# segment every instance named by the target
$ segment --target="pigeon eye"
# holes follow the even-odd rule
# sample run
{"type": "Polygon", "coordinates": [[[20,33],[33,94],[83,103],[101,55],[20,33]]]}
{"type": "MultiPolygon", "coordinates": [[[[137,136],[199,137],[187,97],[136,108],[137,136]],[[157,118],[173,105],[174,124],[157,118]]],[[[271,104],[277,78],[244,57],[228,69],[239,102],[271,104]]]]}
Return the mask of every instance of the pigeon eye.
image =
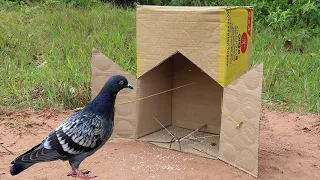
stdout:
{"type": "Polygon", "coordinates": [[[122,85],[125,83],[122,81],[120,81],[119,84],[122,85]]]}

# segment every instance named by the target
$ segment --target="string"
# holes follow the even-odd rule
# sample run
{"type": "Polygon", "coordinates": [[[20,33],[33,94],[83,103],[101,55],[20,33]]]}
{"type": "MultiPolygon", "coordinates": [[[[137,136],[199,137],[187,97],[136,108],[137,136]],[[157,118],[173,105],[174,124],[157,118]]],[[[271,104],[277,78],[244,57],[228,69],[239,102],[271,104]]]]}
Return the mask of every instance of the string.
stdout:
{"type": "Polygon", "coordinates": [[[129,101],[117,104],[117,105],[121,105],[130,103],[140,101],[154,96],[162,94],[168,92],[181,88],[191,85],[197,83],[195,82],[188,84],[176,87],[177,88],[174,88],[167,90],[157,93],[144,97],[129,101]]]}
{"type": "MultiPolygon", "coordinates": [[[[128,101],[117,104],[116,106],[120,105],[127,104],[139,101],[144,100],[148,98],[150,98],[164,93],[179,89],[185,87],[192,85],[198,82],[194,82],[192,83],[191,83],[180,86],[174,88],[159,92],[160,93],[157,93],[144,97],[133,100],[128,101]]],[[[239,128],[242,123],[242,121],[239,122],[235,120],[229,116],[221,110],[223,115],[225,116],[235,124],[236,124],[236,128],[239,128]]]]}
{"type": "Polygon", "coordinates": [[[224,115],[229,119],[236,124],[237,127],[235,128],[239,128],[242,123],[242,121],[240,122],[238,122],[226,114],[222,111],[223,116],[224,115]]]}
{"type": "MultiPolygon", "coordinates": [[[[221,110],[222,114],[225,116],[235,124],[236,124],[236,128],[238,129],[242,123],[242,121],[239,122],[235,120],[231,117],[229,116],[221,110]]],[[[223,106],[223,98],[221,95],[221,109],[223,106]]]]}

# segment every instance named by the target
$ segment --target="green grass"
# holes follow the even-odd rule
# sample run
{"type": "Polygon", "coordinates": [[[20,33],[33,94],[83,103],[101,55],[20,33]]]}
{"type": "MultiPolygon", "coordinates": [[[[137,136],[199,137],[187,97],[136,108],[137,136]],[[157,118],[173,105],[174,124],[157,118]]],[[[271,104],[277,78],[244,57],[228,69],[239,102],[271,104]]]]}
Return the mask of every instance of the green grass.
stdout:
{"type": "MultiPolygon", "coordinates": [[[[91,60],[91,51],[93,47],[97,48],[111,59],[117,61],[119,65],[135,75],[135,64],[136,53],[135,40],[135,9],[127,9],[113,8],[105,4],[95,4],[86,8],[67,8],[61,5],[48,4],[44,5],[35,4],[28,6],[18,6],[11,3],[0,4],[0,59],[1,63],[0,70],[0,105],[24,108],[42,108],[46,107],[63,108],[76,108],[84,105],[90,100],[91,60]],[[41,67],[45,61],[47,63],[41,67]]],[[[306,37],[302,38],[296,35],[303,30],[289,30],[285,32],[275,32],[267,28],[254,24],[254,64],[265,62],[265,78],[263,90],[263,99],[274,102],[281,103],[286,110],[320,113],[320,33],[315,37],[306,37]],[[284,51],[283,44],[286,39],[291,39],[294,46],[293,52],[284,51]],[[303,48],[305,52],[301,53],[296,48],[303,48]]]]}
{"type": "Polygon", "coordinates": [[[282,109],[285,109],[291,111],[320,113],[320,46],[319,48],[320,40],[320,35],[305,40],[309,42],[299,42],[299,38],[296,33],[298,31],[289,31],[284,37],[276,34],[270,30],[263,30],[263,31],[256,33],[254,37],[254,63],[256,64],[262,62],[264,63],[264,73],[265,75],[263,91],[263,99],[280,104],[282,109]],[[285,51],[283,47],[286,39],[292,39],[293,45],[297,44],[296,47],[303,48],[305,52],[301,53],[298,49],[292,52],[285,51]]]}
{"type": "Polygon", "coordinates": [[[0,104],[8,106],[41,108],[46,107],[60,107],[69,108],[78,107],[88,102],[90,95],[91,67],[91,51],[93,47],[97,48],[112,59],[117,61],[120,65],[131,72],[135,72],[135,11],[115,8],[112,8],[107,5],[100,4],[90,8],[74,9],[70,9],[57,5],[40,5],[24,6],[20,7],[7,5],[1,8],[0,13],[0,57],[1,61],[0,74],[1,78],[0,89],[0,93],[1,97],[0,104]],[[38,68],[43,62],[47,62],[46,67],[38,68]]]}

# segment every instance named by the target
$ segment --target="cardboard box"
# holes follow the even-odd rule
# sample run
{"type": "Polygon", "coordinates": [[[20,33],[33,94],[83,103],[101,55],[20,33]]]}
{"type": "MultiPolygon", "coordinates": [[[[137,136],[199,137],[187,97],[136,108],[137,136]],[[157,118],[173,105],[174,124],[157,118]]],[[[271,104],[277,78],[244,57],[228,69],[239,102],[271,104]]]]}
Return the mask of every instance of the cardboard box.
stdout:
{"type": "Polygon", "coordinates": [[[177,51],[192,60],[192,62],[208,74],[212,78],[218,82],[223,87],[225,87],[250,69],[251,64],[252,38],[252,22],[253,12],[251,7],[173,7],[151,6],[139,6],[137,12],[137,67],[137,77],[140,77],[177,51]]]}
{"type": "MultiPolygon", "coordinates": [[[[179,7],[139,6],[137,10],[137,74],[135,78],[95,49],[92,55],[92,99],[96,96],[108,78],[113,75],[120,74],[126,76],[135,89],[134,91],[124,90],[119,93],[116,107],[114,137],[131,138],[149,141],[171,141],[172,137],[162,126],[173,132],[176,136],[183,137],[191,133],[192,135],[180,142],[173,142],[171,148],[210,158],[216,157],[257,177],[258,173],[258,150],[259,124],[261,108],[261,94],[263,78],[263,64],[251,68],[252,26],[252,20],[253,14],[252,7],[179,7]],[[156,94],[157,95],[138,101],[134,100],[156,94]],[[123,104],[118,103],[134,101],[134,102],[123,104]],[[192,132],[204,126],[197,132],[192,132]],[[181,88],[172,90],[177,87],[181,88]]],[[[166,148],[170,148],[170,144],[152,142],[157,145],[166,148]]]]}

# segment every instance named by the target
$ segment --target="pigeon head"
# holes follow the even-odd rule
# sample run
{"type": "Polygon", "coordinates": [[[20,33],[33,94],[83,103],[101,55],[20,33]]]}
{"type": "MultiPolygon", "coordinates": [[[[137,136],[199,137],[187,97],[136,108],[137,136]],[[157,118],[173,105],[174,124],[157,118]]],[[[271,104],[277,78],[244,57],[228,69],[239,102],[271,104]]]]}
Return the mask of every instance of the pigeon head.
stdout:
{"type": "Polygon", "coordinates": [[[119,75],[115,75],[115,76],[110,77],[106,83],[105,86],[107,86],[112,92],[117,93],[123,89],[126,88],[133,89],[133,87],[129,84],[127,79],[123,76],[119,75]]]}
{"type": "Polygon", "coordinates": [[[104,86],[99,93],[94,99],[94,100],[87,105],[84,109],[88,109],[100,112],[106,112],[110,113],[113,109],[116,97],[119,91],[120,91],[125,88],[133,89],[133,87],[129,84],[127,79],[123,76],[119,75],[114,75],[108,79],[104,86]]]}

